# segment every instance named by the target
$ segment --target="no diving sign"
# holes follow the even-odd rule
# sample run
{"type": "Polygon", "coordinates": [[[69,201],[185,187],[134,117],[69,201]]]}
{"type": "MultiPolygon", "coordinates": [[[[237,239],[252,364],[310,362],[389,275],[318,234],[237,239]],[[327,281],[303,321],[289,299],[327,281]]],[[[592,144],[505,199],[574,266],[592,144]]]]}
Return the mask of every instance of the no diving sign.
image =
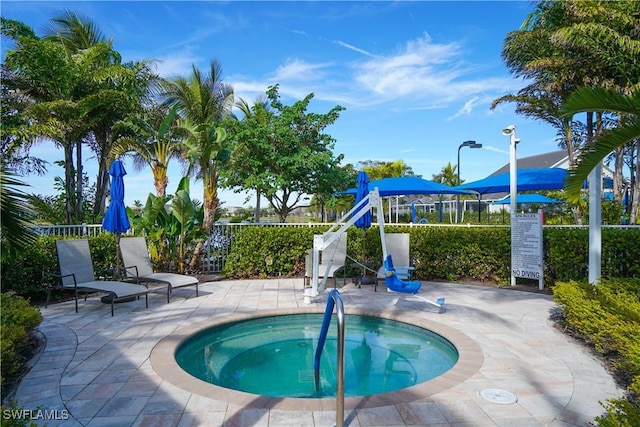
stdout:
{"type": "Polygon", "coordinates": [[[543,244],[542,221],[542,214],[540,213],[525,213],[512,215],[511,232],[511,263],[512,285],[514,285],[516,277],[539,280],[539,288],[543,290],[543,244]]]}

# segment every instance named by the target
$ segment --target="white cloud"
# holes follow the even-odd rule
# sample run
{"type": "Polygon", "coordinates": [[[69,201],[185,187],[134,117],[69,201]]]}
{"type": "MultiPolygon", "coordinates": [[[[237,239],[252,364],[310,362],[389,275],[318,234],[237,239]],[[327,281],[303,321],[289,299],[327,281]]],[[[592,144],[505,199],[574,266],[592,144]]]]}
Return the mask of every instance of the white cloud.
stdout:
{"type": "Polygon", "coordinates": [[[156,71],[161,77],[170,78],[176,76],[187,76],[192,74],[192,68],[193,64],[197,64],[202,59],[192,54],[188,51],[180,51],[163,56],[158,59],[156,65],[156,71]]]}
{"type": "Polygon", "coordinates": [[[478,96],[473,96],[470,100],[466,101],[461,109],[460,109],[450,118],[447,120],[452,120],[458,117],[470,115],[479,98],[478,96]]]}
{"type": "Polygon", "coordinates": [[[334,43],[353,51],[360,53],[367,56],[373,57],[377,57],[377,55],[375,55],[363,49],[359,48],[347,43],[337,40],[334,43]]]}
{"type": "Polygon", "coordinates": [[[271,80],[276,81],[301,80],[302,81],[317,80],[323,77],[322,70],[331,65],[327,63],[315,64],[304,61],[302,60],[295,59],[289,60],[285,64],[278,67],[271,80]]]}

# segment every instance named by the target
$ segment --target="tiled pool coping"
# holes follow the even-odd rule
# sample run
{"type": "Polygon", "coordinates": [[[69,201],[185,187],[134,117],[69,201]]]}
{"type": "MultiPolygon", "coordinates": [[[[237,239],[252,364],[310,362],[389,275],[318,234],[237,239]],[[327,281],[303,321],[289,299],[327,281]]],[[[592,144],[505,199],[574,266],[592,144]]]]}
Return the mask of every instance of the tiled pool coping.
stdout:
{"type": "MultiPolygon", "coordinates": [[[[268,310],[224,316],[199,322],[180,329],[160,341],[151,352],[150,361],[155,372],[168,382],[188,392],[229,403],[240,403],[248,407],[287,410],[335,410],[336,398],[282,398],[257,395],[221,387],[196,378],[184,371],[176,362],[175,355],[180,344],[193,335],[208,328],[234,322],[269,316],[316,313],[324,313],[320,308],[268,310]]],[[[448,389],[466,380],[478,371],[484,362],[484,356],[480,347],[475,341],[460,331],[440,323],[419,318],[403,312],[383,313],[357,308],[350,308],[347,314],[379,317],[411,324],[434,332],[446,338],[456,347],[459,355],[458,361],[453,368],[437,378],[397,391],[367,396],[345,398],[345,409],[372,408],[411,402],[429,397],[448,389]]]]}

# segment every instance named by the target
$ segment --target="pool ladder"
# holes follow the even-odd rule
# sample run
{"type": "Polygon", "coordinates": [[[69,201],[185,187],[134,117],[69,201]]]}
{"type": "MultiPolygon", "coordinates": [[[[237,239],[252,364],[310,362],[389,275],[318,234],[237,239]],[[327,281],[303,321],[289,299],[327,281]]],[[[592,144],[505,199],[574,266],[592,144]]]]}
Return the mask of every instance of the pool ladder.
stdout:
{"type": "Polygon", "coordinates": [[[328,295],[328,299],[324,315],[317,349],[315,353],[314,364],[315,387],[316,393],[320,388],[320,378],[319,374],[320,366],[320,361],[333,311],[335,305],[337,317],[337,376],[336,399],[336,427],[344,427],[344,352],[345,338],[344,307],[342,299],[337,289],[332,289],[328,295]]]}

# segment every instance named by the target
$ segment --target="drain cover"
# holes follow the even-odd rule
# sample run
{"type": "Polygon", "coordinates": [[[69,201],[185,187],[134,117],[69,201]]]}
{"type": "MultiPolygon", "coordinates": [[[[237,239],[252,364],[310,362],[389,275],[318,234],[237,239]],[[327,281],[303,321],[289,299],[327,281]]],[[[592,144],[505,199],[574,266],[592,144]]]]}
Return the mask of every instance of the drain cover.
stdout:
{"type": "Polygon", "coordinates": [[[504,390],[496,389],[486,389],[480,392],[480,394],[482,397],[491,402],[501,404],[512,404],[517,402],[517,398],[515,394],[504,390]]]}

